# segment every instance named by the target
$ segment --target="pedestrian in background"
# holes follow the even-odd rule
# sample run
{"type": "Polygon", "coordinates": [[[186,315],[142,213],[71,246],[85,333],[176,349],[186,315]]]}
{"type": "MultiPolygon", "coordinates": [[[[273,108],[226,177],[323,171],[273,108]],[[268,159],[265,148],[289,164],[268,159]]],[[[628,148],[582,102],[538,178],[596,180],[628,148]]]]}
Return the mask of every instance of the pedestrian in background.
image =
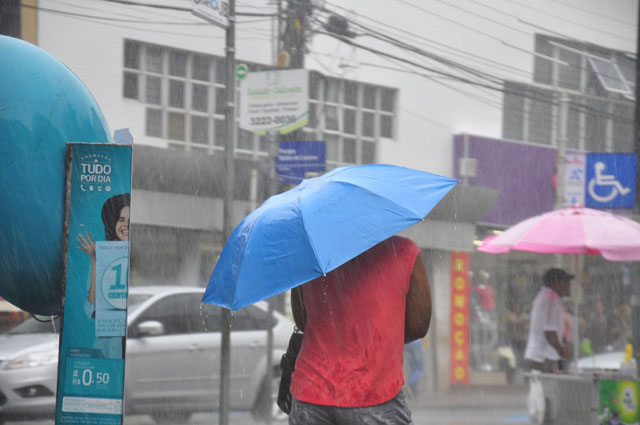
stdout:
{"type": "Polygon", "coordinates": [[[297,327],[304,330],[303,342],[297,358],[290,388],[293,398],[289,421],[290,425],[353,424],[413,424],[403,389],[403,344],[425,337],[430,324],[431,310],[431,297],[426,270],[419,254],[420,248],[408,238],[393,236],[325,275],[295,289],[302,292],[302,297],[292,295],[292,307],[297,327]]]}
{"type": "Polygon", "coordinates": [[[407,384],[409,391],[409,395],[412,397],[418,397],[420,393],[422,385],[423,365],[423,339],[421,338],[404,345],[404,359],[407,364],[409,378],[407,384]]]}
{"type": "Polygon", "coordinates": [[[558,268],[551,268],[546,271],[543,276],[544,287],[540,290],[534,301],[530,316],[529,335],[525,352],[525,357],[529,369],[544,372],[554,372],[559,370],[559,361],[570,357],[570,350],[568,342],[564,335],[564,308],[562,298],[570,295],[570,283],[574,276],[558,268]]]}

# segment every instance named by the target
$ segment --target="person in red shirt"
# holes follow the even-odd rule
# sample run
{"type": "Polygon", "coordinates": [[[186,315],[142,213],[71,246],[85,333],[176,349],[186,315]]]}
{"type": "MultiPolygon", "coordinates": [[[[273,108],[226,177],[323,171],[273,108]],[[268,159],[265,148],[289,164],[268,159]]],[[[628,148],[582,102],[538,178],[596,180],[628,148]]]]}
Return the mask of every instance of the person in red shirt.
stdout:
{"type": "Polygon", "coordinates": [[[309,282],[295,289],[292,294],[292,308],[297,327],[304,331],[303,342],[295,364],[290,390],[293,397],[289,423],[309,425],[366,423],[371,424],[413,424],[403,389],[403,348],[405,343],[424,337],[429,329],[431,314],[431,297],[426,269],[419,255],[420,249],[411,239],[395,236],[380,243],[324,276],[309,282]]]}

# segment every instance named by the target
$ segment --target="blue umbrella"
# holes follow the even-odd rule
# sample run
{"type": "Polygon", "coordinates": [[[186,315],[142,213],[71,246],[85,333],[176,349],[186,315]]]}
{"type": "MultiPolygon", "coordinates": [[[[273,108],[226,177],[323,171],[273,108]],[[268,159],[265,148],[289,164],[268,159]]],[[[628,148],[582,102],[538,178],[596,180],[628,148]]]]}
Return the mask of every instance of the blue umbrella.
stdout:
{"type": "Polygon", "coordinates": [[[424,218],[432,209],[457,183],[455,179],[397,166],[382,164],[339,167],[319,177],[305,180],[293,189],[271,197],[242,221],[228,239],[214,270],[202,301],[236,310],[290,289],[330,272],[370,248],[424,218]]]}

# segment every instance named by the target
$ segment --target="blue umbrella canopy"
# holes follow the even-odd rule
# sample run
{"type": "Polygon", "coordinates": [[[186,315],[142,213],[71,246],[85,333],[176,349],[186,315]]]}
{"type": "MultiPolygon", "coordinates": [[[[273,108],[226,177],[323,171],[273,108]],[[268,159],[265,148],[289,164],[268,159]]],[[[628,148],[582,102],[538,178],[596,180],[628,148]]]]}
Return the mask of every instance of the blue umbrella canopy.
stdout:
{"type": "Polygon", "coordinates": [[[236,310],[300,285],[333,270],[382,241],[423,219],[458,182],[454,179],[398,166],[382,164],[339,167],[319,177],[306,180],[291,190],[271,197],[242,221],[229,238],[215,267],[202,301],[236,310]]]}

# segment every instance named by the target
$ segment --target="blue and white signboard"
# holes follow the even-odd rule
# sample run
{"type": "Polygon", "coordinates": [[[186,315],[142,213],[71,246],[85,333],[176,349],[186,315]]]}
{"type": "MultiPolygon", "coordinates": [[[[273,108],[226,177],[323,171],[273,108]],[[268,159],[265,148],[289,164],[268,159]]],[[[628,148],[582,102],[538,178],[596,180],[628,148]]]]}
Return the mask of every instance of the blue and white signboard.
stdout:
{"type": "Polygon", "coordinates": [[[228,0],[192,0],[192,13],[197,16],[206,20],[222,28],[226,29],[229,25],[229,7],[228,0]]]}
{"type": "Polygon", "coordinates": [[[583,153],[567,153],[564,171],[565,175],[564,184],[564,205],[577,206],[585,206],[585,186],[586,164],[586,155],[583,153]]]}
{"type": "Polygon", "coordinates": [[[127,295],[129,267],[129,224],[132,148],[124,145],[68,143],[67,148],[67,176],[65,246],[64,306],[60,343],[56,413],[55,425],[69,424],[78,425],[122,425],[123,418],[124,363],[127,295]]]}
{"type": "Polygon", "coordinates": [[[96,336],[103,337],[126,336],[126,316],[128,285],[129,241],[98,241],[96,245],[96,280],[96,284],[100,291],[96,291],[96,336]]]}
{"type": "Polygon", "coordinates": [[[588,153],[586,157],[585,206],[592,208],[633,208],[635,204],[636,188],[637,156],[631,153],[588,153]]]}
{"type": "Polygon", "coordinates": [[[279,181],[288,184],[299,184],[305,177],[309,173],[323,173],[325,170],[326,146],[324,141],[288,141],[284,142],[280,142],[279,152],[276,161],[276,171],[279,181]]]}

